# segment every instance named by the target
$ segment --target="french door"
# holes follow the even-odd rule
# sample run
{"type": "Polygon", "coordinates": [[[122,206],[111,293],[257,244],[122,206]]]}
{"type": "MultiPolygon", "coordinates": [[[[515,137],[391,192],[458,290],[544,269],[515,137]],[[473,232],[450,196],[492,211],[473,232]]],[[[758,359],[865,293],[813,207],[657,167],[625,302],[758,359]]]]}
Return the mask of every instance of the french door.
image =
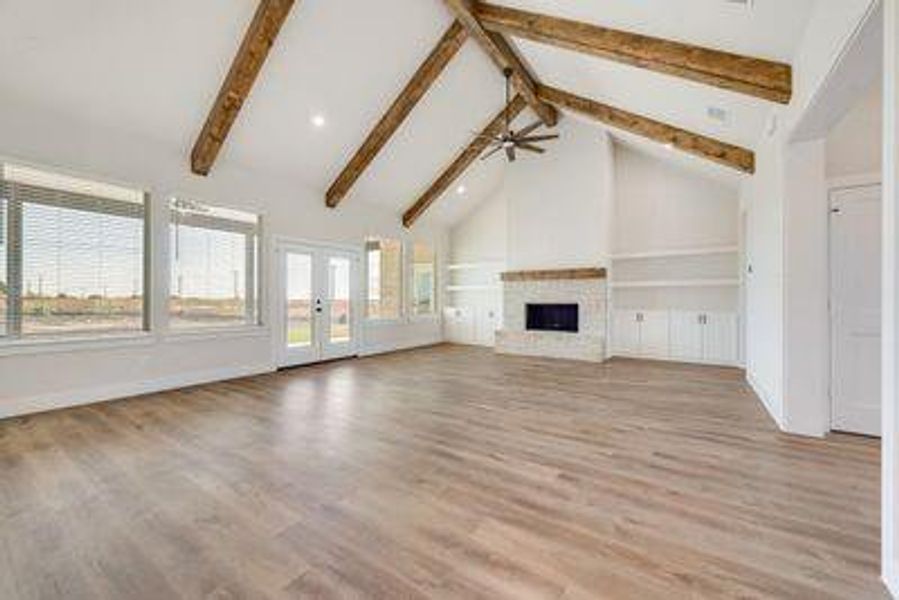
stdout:
{"type": "Polygon", "coordinates": [[[358,300],[360,255],[357,251],[307,244],[285,243],[280,243],[277,250],[280,287],[279,318],[279,366],[287,367],[356,355],[358,348],[358,330],[359,304],[358,300]]]}

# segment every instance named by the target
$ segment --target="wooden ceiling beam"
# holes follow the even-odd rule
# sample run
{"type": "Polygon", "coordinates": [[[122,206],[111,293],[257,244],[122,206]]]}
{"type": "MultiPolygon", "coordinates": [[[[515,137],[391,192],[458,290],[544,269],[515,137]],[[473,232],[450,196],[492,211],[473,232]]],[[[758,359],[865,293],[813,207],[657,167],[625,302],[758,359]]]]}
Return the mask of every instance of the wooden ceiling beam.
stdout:
{"type": "Polygon", "coordinates": [[[552,127],[557,123],[558,117],[557,111],[551,106],[541,101],[536,94],[537,81],[524,63],[519,57],[511,43],[501,34],[485,30],[474,14],[473,0],[443,0],[456,17],[466,28],[500,70],[511,69],[513,74],[512,81],[518,93],[522,95],[527,103],[546,126],[552,127]]]}
{"type": "Polygon", "coordinates": [[[381,118],[360,147],[326,192],[326,205],[332,208],[336,207],[405,120],[417,104],[430,88],[468,38],[468,30],[458,21],[454,21],[399,95],[381,118]]]}
{"type": "Polygon", "coordinates": [[[505,34],[593,55],[638,67],[687,79],[785,104],[789,102],[792,95],[792,69],[790,65],[648,36],[621,31],[576,21],[476,1],[472,6],[473,18],[489,32],[505,34]]]}
{"type": "Polygon", "coordinates": [[[510,121],[517,117],[528,104],[520,93],[514,97],[512,101],[497,114],[483,130],[454,160],[450,165],[431,185],[403,215],[403,223],[406,228],[411,227],[423,214],[483,152],[489,144],[493,136],[497,135],[502,131],[507,115],[510,121]]]}
{"type": "Polygon", "coordinates": [[[200,175],[208,175],[222,146],[239,112],[250,93],[256,79],[282,26],[296,1],[294,0],[260,0],[259,4],[235,58],[191,153],[191,166],[193,173],[200,175]]]}
{"type": "Polygon", "coordinates": [[[608,126],[641,136],[662,144],[668,144],[690,154],[751,174],[755,172],[755,157],[752,151],[676,127],[555,88],[538,84],[537,92],[541,99],[558,107],[571,110],[596,120],[608,126]]]}

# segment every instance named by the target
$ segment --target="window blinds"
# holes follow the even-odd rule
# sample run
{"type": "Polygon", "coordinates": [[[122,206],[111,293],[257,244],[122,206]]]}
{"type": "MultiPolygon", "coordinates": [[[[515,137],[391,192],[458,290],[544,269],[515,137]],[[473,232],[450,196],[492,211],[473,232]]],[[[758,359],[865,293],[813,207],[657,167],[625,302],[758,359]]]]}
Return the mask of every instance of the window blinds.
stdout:
{"type": "Polygon", "coordinates": [[[259,217],[252,214],[210,206],[202,203],[181,199],[173,199],[170,204],[170,238],[171,272],[169,314],[170,326],[179,329],[237,326],[259,323],[258,302],[259,217]]]}
{"type": "Polygon", "coordinates": [[[137,331],[145,328],[145,307],[146,205],[141,192],[54,175],[31,169],[15,169],[6,164],[0,184],[0,216],[3,232],[0,243],[0,317],[3,321],[0,334],[7,337],[26,337],[48,335],[70,335],[102,332],[137,331]]]}

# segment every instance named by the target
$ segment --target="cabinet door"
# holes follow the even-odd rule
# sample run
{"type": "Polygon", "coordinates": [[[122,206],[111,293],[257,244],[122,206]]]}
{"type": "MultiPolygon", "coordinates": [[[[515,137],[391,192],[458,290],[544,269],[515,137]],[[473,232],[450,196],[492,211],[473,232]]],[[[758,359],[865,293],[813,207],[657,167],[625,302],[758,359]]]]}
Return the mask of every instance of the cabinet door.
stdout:
{"type": "Polygon", "coordinates": [[[708,362],[727,365],[737,364],[738,356],[738,318],[734,313],[724,312],[707,312],[706,317],[706,323],[703,327],[703,359],[708,362]]]}
{"type": "Polygon", "coordinates": [[[485,346],[493,346],[495,343],[495,333],[498,326],[497,311],[492,305],[478,307],[477,311],[476,326],[476,332],[477,344],[485,346]]]}
{"type": "Polygon", "coordinates": [[[640,311],[642,318],[640,325],[640,354],[648,357],[667,358],[670,354],[670,334],[669,330],[670,324],[669,311],[665,310],[640,311]]]}
{"type": "Polygon", "coordinates": [[[702,313],[697,311],[672,310],[670,316],[670,358],[684,361],[703,360],[703,348],[704,328],[702,324],[702,313]]]}
{"type": "Polygon", "coordinates": [[[612,334],[614,352],[627,355],[635,355],[639,353],[640,347],[640,335],[639,324],[637,320],[637,311],[617,309],[613,311],[612,334]]]}

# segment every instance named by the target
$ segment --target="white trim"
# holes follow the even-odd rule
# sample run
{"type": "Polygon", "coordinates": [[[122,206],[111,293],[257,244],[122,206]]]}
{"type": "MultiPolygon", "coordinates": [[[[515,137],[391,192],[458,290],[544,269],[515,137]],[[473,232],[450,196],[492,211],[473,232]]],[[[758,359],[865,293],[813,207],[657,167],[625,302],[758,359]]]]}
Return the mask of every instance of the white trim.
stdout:
{"type": "Polygon", "coordinates": [[[486,262],[464,263],[455,263],[447,265],[447,269],[451,271],[460,270],[468,270],[489,269],[493,268],[500,270],[504,268],[504,263],[499,261],[494,262],[484,261],[486,262]]]}
{"type": "Polygon", "coordinates": [[[699,358],[693,359],[687,359],[662,355],[633,353],[616,350],[609,353],[609,358],[621,357],[620,358],[636,359],[658,361],[688,365],[711,366],[730,368],[742,368],[741,364],[737,361],[716,361],[699,358]]]}
{"type": "Polygon", "coordinates": [[[899,564],[894,564],[892,569],[886,568],[883,576],[883,580],[888,589],[889,593],[895,598],[899,598],[899,564]]]}
{"type": "Polygon", "coordinates": [[[358,354],[359,357],[367,357],[382,354],[433,346],[445,343],[445,341],[441,335],[435,335],[420,339],[407,342],[398,342],[366,345],[358,354]]]}
{"type": "Polygon", "coordinates": [[[826,185],[829,191],[848,188],[859,187],[865,187],[877,185],[881,185],[882,178],[880,173],[867,173],[861,174],[836,177],[827,179],[826,185]]]}
{"type": "Polygon", "coordinates": [[[19,398],[0,403],[0,419],[120,399],[202,384],[223,381],[271,372],[276,369],[270,362],[257,365],[211,369],[181,374],[145,381],[123,383],[72,391],[57,392],[24,398],[19,398]]]}
{"type": "Polygon", "coordinates": [[[739,252],[739,246],[735,245],[733,246],[725,246],[701,248],[692,248],[665,250],[612,255],[611,260],[631,260],[661,258],[693,256],[698,256],[728,254],[735,254],[739,252]]]}
{"type": "Polygon", "coordinates": [[[148,332],[135,332],[137,333],[94,335],[83,337],[70,336],[62,337],[44,337],[24,338],[0,342],[0,357],[40,354],[63,353],[92,350],[102,350],[128,347],[152,345],[158,341],[158,337],[154,333],[148,332]]]}
{"type": "Polygon", "coordinates": [[[171,328],[166,332],[161,335],[161,341],[166,342],[188,341],[186,342],[217,340],[223,338],[266,337],[271,333],[269,327],[262,325],[244,325],[242,326],[199,328],[187,328],[183,329],[171,328]]]}
{"type": "Polygon", "coordinates": [[[761,402],[772,419],[780,430],[785,431],[781,415],[777,414],[773,408],[774,405],[771,400],[772,395],[765,389],[751,373],[747,369],[746,376],[747,382],[761,402]]]}

